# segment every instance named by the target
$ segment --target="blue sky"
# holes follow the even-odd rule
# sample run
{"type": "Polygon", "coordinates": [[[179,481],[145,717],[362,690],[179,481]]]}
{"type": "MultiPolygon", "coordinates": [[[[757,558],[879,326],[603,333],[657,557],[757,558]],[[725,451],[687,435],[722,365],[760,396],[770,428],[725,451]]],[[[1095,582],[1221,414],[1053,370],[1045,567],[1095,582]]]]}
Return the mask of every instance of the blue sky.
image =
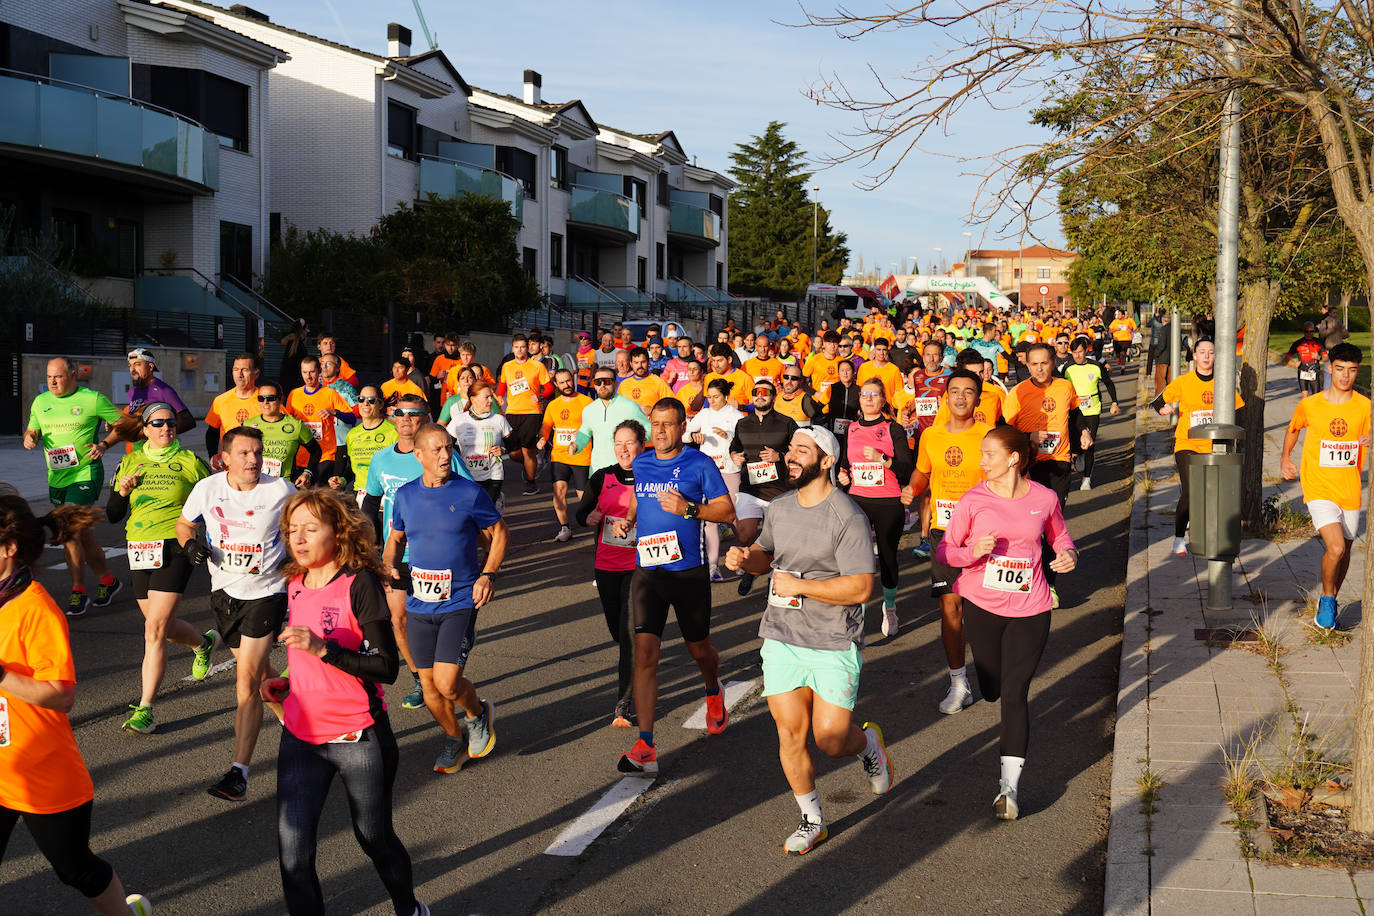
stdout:
{"type": "MultiPolygon", "coordinates": [[[[470,84],[518,95],[524,68],[541,72],[545,100],[580,98],[597,121],[640,133],[671,129],[699,166],[725,172],[735,145],[762,131],[771,119],[787,122],[786,134],[814,157],[842,149],[831,136],[858,128],[857,116],[812,103],[804,90],[821,77],[836,73],[857,90],[874,86],[868,65],[889,79],[921,59],[923,43],[936,38],[905,31],[846,41],[825,30],[788,28],[777,23],[801,21],[801,7],[777,0],[700,0],[691,4],[658,0],[602,0],[557,4],[511,0],[497,3],[421,0],[424,14],[440,46],[470,84]]],[[[968,109],[923,151],[913,153],[888,183],[875,192],[858,189],[865,169],[849,164],[818,171],[812,180],[836,227],[849,233],[853,267],[862,255],[866,268],[877,260],[887,272],[895,260],[909,268],[914,257],[926,268],[940,246],[947,262],[962,260],[966,231],[972,232],[972,247],[1016,247],[1019,238],[999,232],[1003,219],[971,224],[969,216],[985,163],[965,160],[1036,139],[1023,108],[1010,110],[968,109]]],[[[426,49],[411,0],[248,0],[279,23],[382,54],[387,23],[394,20],[413,29],[415,53],[426,49]]],[[[1035,231],[1049,244],[1063,243],[1058,221],[1052,215],[1038,221],[1035,231]]],[[[851,0],[859,10],[878,9],[882,0],[851,0]]]]}

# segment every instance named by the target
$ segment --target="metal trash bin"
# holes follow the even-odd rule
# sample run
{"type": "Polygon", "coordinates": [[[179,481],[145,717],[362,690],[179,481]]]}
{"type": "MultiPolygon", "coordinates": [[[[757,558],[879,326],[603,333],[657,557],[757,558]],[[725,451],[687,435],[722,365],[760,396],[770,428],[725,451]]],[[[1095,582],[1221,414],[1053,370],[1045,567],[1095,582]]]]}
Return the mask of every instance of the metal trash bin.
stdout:
{"type": "Polygon", "coordinates": [[[1239,554],[1242,538],[1241,513],[1242,459],[1238,446],[1245,430],[1238,425],[1207,423],[1189,429],[1190,438],[1204,438],[1213,440],[1213,452],[1209,454],[1194,453],[1189,455],[1189,549],[1192,554],[1208,559],[1233,559],[1239,554]]]}

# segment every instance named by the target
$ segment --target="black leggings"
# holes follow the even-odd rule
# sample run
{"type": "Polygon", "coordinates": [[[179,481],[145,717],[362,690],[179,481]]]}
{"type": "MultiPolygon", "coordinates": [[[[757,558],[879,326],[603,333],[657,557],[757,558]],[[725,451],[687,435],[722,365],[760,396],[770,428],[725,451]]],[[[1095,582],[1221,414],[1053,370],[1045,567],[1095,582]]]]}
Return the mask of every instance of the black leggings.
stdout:
{"type": "Polygon", "coordinates": [[[9,838],[17,822],[22,818],[40,851],[53,868],[60,881],[89,898],[96,898],[109,887],[114,875],[113,867],[90,851],[89,840],[93,802],[89,801],[66,811],[49,814],[37,814],[0,807],[0,861],[2,861],[9,838]]]}
{"type": "Polygon", "coordinates": [[[903,532],[905,510],[898,497],[873,497],[851,496],[852,500],[858,505],[873,526],[877,546],[881,584],[885,588],[896,588],[898,584],[898,545],[903,532]]]}
{"type": "Polygon", "coordinates": [[[1021,618],[999,616],[981,608],[965,598],[963,602],[964,635],[973,655],[979,686],[985,700],[992,701],[1001,700],[1001,728],[1000,751],[1001,756],[1025,757],[1028,745],[1029,724],[1028,699],[1030,684],[1045,649],[1050,627],[1049,612],[1021,618]]]}
{"type": "Polygon", "coordinates": [[[634,570],[616,571],[594,569],[594,578],[611,640],[619,644],[618,679],[617,699],[629,699],[632,691],[632,677],[634,650],[633,641],[634,637],[631,612],[630,585],[634,570]]]}
{"type": "Polygon", "coordinates": [[[1091,476],[1094,465],[1096,444],[1100,421],[1100,414],[1088,416],[1075,417],[1071,429],[1071,449],[1073,454],[1081,454],[1083,458],[1083,475],[1086,479],[1091,476]],[[1093,440],[1094,444],[1085,450],[1080,447],[1081,433],[1084,429],[1088,430],[1093,440]]]}
{"type": "Polygon", "coordinates": [[[1175,524],[1175,537],[1184,537],[1189,523],[1189,506],[1190,502],[1189,487],[1190,460],[1191,452],[1184,451],[1174,452],[1177,470],[1180,481],[1180,496],[1176,507],[1175,524]]]}
{"type": "MultiPolygon", "coordinates": [[[[1056,460],[1033,461],[1029,475],[1032,480],[1054,491],[1062,513],[1065,509],[1073,468],[1069,462],[1056,460]]],[[[1056,553],[1046,537],[1042,535],[1042,570],[1049,585],[1053,588],[1057,579],[1057,573],[1049,567],[1056,553]]]]}

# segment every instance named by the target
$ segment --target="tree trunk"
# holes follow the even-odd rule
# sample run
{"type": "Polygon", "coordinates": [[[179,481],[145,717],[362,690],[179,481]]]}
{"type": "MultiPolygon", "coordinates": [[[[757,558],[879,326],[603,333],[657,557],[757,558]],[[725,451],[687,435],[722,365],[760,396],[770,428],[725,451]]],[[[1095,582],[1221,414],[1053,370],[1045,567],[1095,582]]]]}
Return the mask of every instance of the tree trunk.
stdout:
{"type": "Polygon", "coordinates": [[[1237,413],[1243,427],[1241,514],[1242,524],[1252,532],[1259,531],[1263,525],[1262,512],[1265,394],[1268,360],[1269,326],[1280,296],[1280,283],[1270,280],[1257,280],[1244,284],[1240,306],[1240,321],[1246,332],[1239,361],[1239,392],[1246,407],[1237,413]]]}

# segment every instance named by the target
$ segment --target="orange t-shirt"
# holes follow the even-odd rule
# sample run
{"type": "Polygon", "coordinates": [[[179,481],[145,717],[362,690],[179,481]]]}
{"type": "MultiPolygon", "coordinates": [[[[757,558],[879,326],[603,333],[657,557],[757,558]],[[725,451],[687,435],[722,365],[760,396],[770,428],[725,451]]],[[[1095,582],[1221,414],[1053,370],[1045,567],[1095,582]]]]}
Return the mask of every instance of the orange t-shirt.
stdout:
{"type": "Polygon", "coordinates": [[[204,421],[207,425],[219,430],[223,433],[238,427],[251,417],[261,414],[261,406],[256,397],[255,387],[246,399],[238,397],[236,389],[231,389],[215,397],[204,421]]]}
{"type": "Polygon", "coordinates": [[[411,394],[416,395],[428,403],[425,393],[419,386],[409,379],[399,383],[393,378],[383,383],[380,390],[383,398],[388,400],[394,395],[411,394]]]}
{"type": "MultiPolygon", "coordinates": [[[[67,811],[93,799],[93,786],[66,714],[25,702],[0,688],[0,806],[21,812],[50,814],[67,811]]],[[[66,619],[46,590],[35,581],[0,610],[0,658],[8,671],[38,680],[75,683],[76,679],[66,619]]]]}
{"type": "Polygon", "coordinates": [[[817,392],[838,380],[837,364],[844,358],[837,355],[832,358],[828,358],[822,353],[815,353],[808,358],[803,369],[803,373],[810,381],[812,391],[817,392]]]}
{"type": "Polygon", "coordinates": [[[712,372],[704,376],[702,384],[703,390],[708,389],[711,381],[717,378],[723,378],[733,384],[729,396],[729,401],[739,406],[749,405],[752,400],[752,393],[753,379],[741,370],[732,370],[729,374],[722,375],[712,372]]]}
{"type": "MultiPolygon", "coordinates": [[[[702,383],[687,382],[672,395],[683,404],[687,417],[691,418],[700,412],[701,407],[693,408],[691,403],[696,396],[704,393],[704,388],[702,383]]],[[[704,398],[702,403],[704,407],[704,398]]]]}
{"type": "MultiPolygon", "coordinates": [[[[443,380],[441,391],[444,401],[457,392],[457,382],[463,368],[462,363],[457,363],[449,368],[443,380]]],[[[474,363],[470,368],[479,376],[478,381],[484,381],[495,390],[496,380],[485,366],[474,363]]]]}
{"type": "Polygon", "coordinates": [[[1006,422],[1027,433],[1046,431],[1050,435],[1037,446],[1035,460],[1068,461],[1070,452],[1069,431],[1069,412],[1079,407],[1080,402],[1073,384],[1066,379],[1053,377],[1045,388],[1038,387],[1029,379],[1019,384],[1008,393],[1003,404],[1003,412],[1006,422]]]}
{"type": "Polygon", "coordinates": [[[1345,510],[1360,510],[1362,493],[1360,474],[1364,464],[1364,450],[1359,441],[1370,429],[1370,400],[1356,392],[1343,404],[1334,404],[1327,400],[1324,393],[1312,394],[1298,403],[1289,426],[1289,432],[1307,428],[1301,459],[1300,474],[1304,501],[1328,500],[1345,510]]]}
{"type": "MultiPolygon", "coordinates": [[[[1007,394],[1000,386],[988,380],[983,384],[978,405],[974,409],[973,418],[976,422],[990,426],[995,425],[1002,414],[1002,406],[1007,394]]],[[[934,420],[932,426],[940,426],[950,420],[950,413],[946,400],[942,399],[934,420]]]]}
{"type": "Polygon", "coordinates": [[[650,374],[643,378],[638,378],[632,375],[624,380],[618,388],[618,394],[635,402],[647,417],[655,403],[660,399],[673,397],[672,387],[657,375],[650,374]]]}
{"type": "Polygon", "coordinates": [[[861,384],[871,378],[876,378],[883,384],[886,401],[891,404],[897,396],[897,392],[904,388],[905,380],[900,370],[891,362],[884,363],[880,368],[874,363],[870,361],[860,365],[856,378],[856,383],[861,384]]]}
{"type": "Polygon", "coordinates": [[[441,351],[433,361],[429,375],[433,377],[441,379],[445,378],[448,372],[452,367],[461,364],[458,356],[450,357],[441,351]]]}
{"type": "Polygon", "coordinates": [[[744,362],[743,371],[756,381],[760,378],[768,378],[777,384],[783,369],[783,364],[775,358],[765,360],[755,357],[744,362]]]}
{"type": "MultiPolygon", "coordinates": [[[[1205,454],[1212,452],[1213,441],[1205,438],[1195,439],[1188,437],[1191,427],[1213,423],[1214,380],[1202,381],[1194,370],[1183,374],[1170,381],[1161,394],[1166,403],[1176,404],[1179,417],[1175,430],[1174,452],[1187,451],[1205,454]]],[[[1234,406],[1238,409],[1244,406],[1243,399],[1237,389],[1234,406]]]]}
{"type": "MultiPolygon", "coordinates": [[[[317,419],[318,412],[324,409],[332,409],[337,412],[346,414],[353,413],[353,408],[334,389],[321,385],[314,393],[307,393],[303,386],[292,390],[287,397],[285,411],[305,423],[322,449],[321,461],[333,460],[336,454],[337,444],[334,421],[317,419]]],[[[297,463],[303,466],[308,463],[308,454],[303,448],[298,451],[297,463]]]]}
{"type": "Polygon", "coordinates": [[[509,360],[501,368],[496,394],[506,397],[506,416],[540,414],[539,394],[552,382],[548,372],[541,361],[528,357],[522,364],[513,359],[509,360]]]}
{"type": "Polygon", "coordinates": [[[549,437],[552,444],[550,461],[572,466],[590,466],[591,450],[586,448],[574,455],[568,453],[581,425],[583,412],[592,399],[581,393],[568,397],[559,395],[547,405],[543,417],[543,436],[549,437]]]}
{"type": "Polygon", "coordinates": [[[921,435],[918,445],[916,469],[929,477],[931,527],[942,531],[948,527],[954,506],[961,496],[984,478],[979,464],[982,440],[992,426],[976,422],[967,430],[958,433],[950,432],[945,424],[938,420],[921,435]]]}

